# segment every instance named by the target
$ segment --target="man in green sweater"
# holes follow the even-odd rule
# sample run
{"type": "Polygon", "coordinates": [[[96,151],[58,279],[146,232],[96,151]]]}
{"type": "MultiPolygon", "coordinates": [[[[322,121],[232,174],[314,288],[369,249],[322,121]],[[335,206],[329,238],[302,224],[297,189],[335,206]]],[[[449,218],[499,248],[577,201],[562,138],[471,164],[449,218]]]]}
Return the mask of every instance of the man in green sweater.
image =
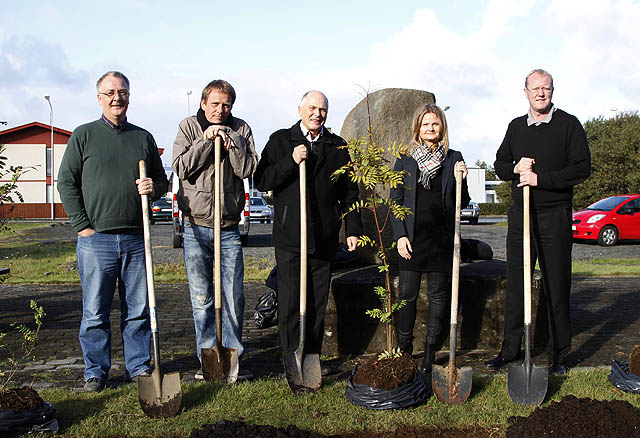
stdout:
{"type": "Polygon", "coordinates": [[[105,386],[111,366],[111,333],[109,315],[117,281],[121,307],[121,329],[127,378],[133,378],[141,374],[150,375],[150,332],[140,194],[155,200],[167,191],[168,184],[155,141],[149,132],[128,122],[126,118],[130,92],[128,79],[120,72],[108,71],[97,82],[97,100],[103,110],[102,118],[78,127],[69,140],[59,171],[58,189],[63,205],[72,225],[78,232],[77,248],[78,268],[83,291],[83,318],[80,326],[79,337],[85,363],[84,390],[88,392],[101,391],[105,386]],[[145,160],[149,177],[139,178],[139,160],[145,160]]]}
{"type": "Polygon", "coordinates": [[[526,76],[524,93],[529,103],[528,113],[513,120],[509,125],[503,141],[497,152],[494,167],[497,174],[502,181],[511,181],[513,202],[508,215],[507,254],[507,288],[505,308],[504,337],[501,352],[496,358],[485,363],[486,368],[497,369],[521,357],[521,344],[524,326],[523,213],[523,186],[530,186],[531,265],[535,266],[537,258],[541,267],[543,286],[538,306],[546,307],[549,317],[549,339],[547,347],[550,374],[565,374],[567,370],[566,358],[571,346],[571,332],[569,298],[571,286],[572,218],[572,203],[573,187],[587,179],[590,173],[590,153],[584,129],[577,118],[554,106],[551,100],[553,93],[553,79],[547,71],[536,69],[526,76]]]}

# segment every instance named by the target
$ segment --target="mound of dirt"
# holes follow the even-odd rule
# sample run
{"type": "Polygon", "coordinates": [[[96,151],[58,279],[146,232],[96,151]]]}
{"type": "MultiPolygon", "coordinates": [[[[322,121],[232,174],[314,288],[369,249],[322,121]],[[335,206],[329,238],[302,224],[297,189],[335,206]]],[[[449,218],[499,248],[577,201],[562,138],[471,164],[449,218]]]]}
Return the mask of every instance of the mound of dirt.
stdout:
{"type": "Polygon", "coordinates": [[[319,438],[492,438],[495,431],[480,428],[466,429],[460,429],[448,428],[444,429],[422,428],[417,428],[409,426],[399,426],[395,431],[387,432],[376,432],[368,430],[352,433],[337,435],[325,436],[302,430],[294,426],[290,426],[285,429],[262,425],[253,425],[242,422],[222,421],[215,424],[206,424],[191,433],[190,438],[319,438]]]}
{"type": "Polygon", "coordinates": [[[0,391],[0,409],[12,410],[35,409],[42,407],[44,402],[37,392],[33,389],[29,387],[20,387],[22,388],[11,389],[7,389],[3,391],[0,391]]]}
{"type": "Polygon", "coordinates": [[[415,378],[417,370],[416,366],[411,356],[404,353],[401,357],[379,360],[375,357],[359,365],[357,370],[353,378],[354,383],[385,390],[393,390],[412,382],[415,378]]]}
{"type": "Polygon", "coordinates": [[[628,402],[619,400],[607,401],[602,401],[585,398],[577,398],[571,395],[567,395],[558,402],[551,402],[548,406],[536,409],[527,417],[512,417],[508,419],[509,426],[506,434],[507,438],[573,437],[606,438],[623,438],[640,437],[640,413],[628,402]]]}

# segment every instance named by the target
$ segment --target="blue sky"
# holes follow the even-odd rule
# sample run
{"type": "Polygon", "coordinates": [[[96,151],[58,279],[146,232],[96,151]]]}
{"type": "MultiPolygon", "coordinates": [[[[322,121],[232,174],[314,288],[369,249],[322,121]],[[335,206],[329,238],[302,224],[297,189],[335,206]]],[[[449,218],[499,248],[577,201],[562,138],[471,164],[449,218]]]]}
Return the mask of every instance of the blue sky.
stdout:
{"type": "Polygon", "coordinates": [[[54,125],[70,130],[101,115],[95,96],[95,80],[105,71],[115,69],[126,73],[133,86],[128,120],[149,130],[168,151],[163,161],[170,163],[170,151],[179,121],[187,115],[187,103],[194,114],[202,88],[210,79],[223,78],[234,84],[238,97],[233,113],[251,124],[259,152],[272,132],[297,121],[296,105],[303,91],[320,88],[330,99],[328,125],[338,132],[347,113],[361,99],[358,86],[413,88],[433,91],[439,104],[452,106],[447,113],[452,147],[461,151],[469,164],[478,159],[492,163],[509,121],[528,109],[522,90],[524,77],[533,68],[545,68],[555,76],[554,103],[584,121],[598,116],[611,117],[617,111],[637,110],[640,99],[640,31],[640,2],[628,0],[494,1],[327,1],[313,5],[303,1],[224,1],[118,1],[106,2],[26,0],[19,2],[0,0],[0,118],[10,127],[34,121],[49,123],[49,106],[42,96],[50,94],[54,109],[54,125]]]}

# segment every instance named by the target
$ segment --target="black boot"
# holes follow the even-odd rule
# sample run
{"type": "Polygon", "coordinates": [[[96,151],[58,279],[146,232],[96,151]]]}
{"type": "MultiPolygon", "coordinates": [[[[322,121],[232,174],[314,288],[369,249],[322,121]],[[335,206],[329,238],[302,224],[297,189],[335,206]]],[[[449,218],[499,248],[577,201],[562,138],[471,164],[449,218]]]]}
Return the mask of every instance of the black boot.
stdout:
{"type": "Polygon", "coordinates": [[[423,361],[420,367],[420,371],[424,374],[432,374],[432,366],[435,359],[435,344],[425,344],[425,348],[424,357],[423,361]]]}
{"type": "Polygon", "coordinates": [[[401,352],[411,355],[413,351],[413,338],[412,334],[405,335],[401,333],[398,333],[397,345],[401,352]]]}

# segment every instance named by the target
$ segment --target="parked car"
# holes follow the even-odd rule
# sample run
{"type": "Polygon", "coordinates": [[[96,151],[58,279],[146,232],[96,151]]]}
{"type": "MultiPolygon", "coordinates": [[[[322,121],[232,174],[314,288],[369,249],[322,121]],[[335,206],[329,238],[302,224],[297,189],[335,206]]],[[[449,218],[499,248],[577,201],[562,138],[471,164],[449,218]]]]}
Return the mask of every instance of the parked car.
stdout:
{"type": "MultiPolygon", "coordinates": [[[[177,196],[181,185],[179,177],[174,172],[171,185],[172,195],[173,236],[173,248],[181,248],[183,245],[183,234],[184,230],[182,212],[178,207],[177,196]]],[[[250,225],[249,192],[249,184],[248,179],[243,179],[245,195],[245,203],[244,208],[240,215],[240,220],[238,224],[242,246],[247,246],[248,244],[249,229],[250,225]]]]}
{"type": "Polygon", "coordinates": [[[271,223],[272,217],[272,209],[262,197],[250,197],[250,219],[259,221],[257,222],[271,223]]]}
{"type": "Polygon", "coordinates": [[[572,230],[574,239],[595,240],[602,246],[614,246],[619,240],[630,239],[640,239],[640,193],[631,195],[621,195],[611,196],[598,201],[584,209],[573,214],[572,230]]]}
{"type": "Polygon", "coordinates": [[[166,198],[162,197],[152,203],[151,208],[151,214],[150,223],[153,224],[158,221],[172,221],[172,204],[170,200],[166,198]]]}
{"type": "Polygon", "coordinates": [[[478,203],[471,200],[467,207],[461,210],[461,221],[468,221],[469,223],[474,225],[478,223],[479,218],[480,214],[480,209],[478,203]]]}

